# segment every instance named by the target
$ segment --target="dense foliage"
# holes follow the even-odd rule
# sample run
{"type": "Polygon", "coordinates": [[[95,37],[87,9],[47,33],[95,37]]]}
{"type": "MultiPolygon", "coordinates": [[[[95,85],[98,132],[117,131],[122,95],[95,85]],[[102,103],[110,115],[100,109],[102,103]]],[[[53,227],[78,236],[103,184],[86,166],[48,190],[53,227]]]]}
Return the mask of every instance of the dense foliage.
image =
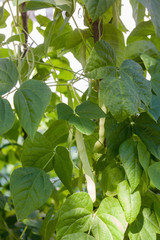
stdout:
{"type": "Polygon", "coordinates": [[[124,34],[127,30],[120,18],[122,5],[120,0],[26,0],[12,1],[7,0],[0,4],[0,29],[7,27],[7,18],[12,19],[10,37],[0,34],[0,166],[0,240],[16,239],[37,240],[71,240],[75,239],[86,240],[153,240],[160,239],[160,85],[160,0],[130,0],[133,10],[133,16],[137,27],[130,33],[125,44],[124,34]],[[77,2],[83,9],[85,29],[80,29],[73,15],[77,2]],[[81,64],[83,69],[75,72],[71,69],[69,61],[64,55],[70,51],[81,64]],[[38,30],[44,39],[43,44],[38,44],[31,36],[35,21],[38,30]],[[54,12],[53,19],[37,13],[37,9],[51,8],[54,12]],[[77,81],[83,85],[85,80],[88,84],[87,91],[77,89],[77,81]],[[9,101],[10,96],[14,94],[12,107],[9,101]],[[75,30],[70,24],[71,18],[75,24],[75,30]],[[32,18],[28,17],[32,11],[32,18]]]}

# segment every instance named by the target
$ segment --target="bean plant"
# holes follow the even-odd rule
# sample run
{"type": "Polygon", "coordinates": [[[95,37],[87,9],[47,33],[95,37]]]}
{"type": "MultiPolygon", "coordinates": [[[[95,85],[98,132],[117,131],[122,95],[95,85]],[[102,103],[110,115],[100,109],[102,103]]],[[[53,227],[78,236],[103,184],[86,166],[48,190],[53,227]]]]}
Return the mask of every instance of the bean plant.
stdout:
{"type": "Polygon", "coordinates": [[[129,0],[134,14],[128,21],[133,17],[135,22],[135,28],[129,33],[121,19],[121,11],[126,1],[116,0],[7,0],[1,1],[0,16],[0,138],[0,240],[55,240],[160,240],[160,0],[129,0]],[[81,69],[77,71],[73,70],[67,57],[68,52],[81,64],[81,69]],[[33,35],[33,31],[38,31],[43,40],[41,44],[33,35]],[[75,15],[82,19],[85,27],[81,29],[75,15]],[[8,28],[8,35],[2,33],[4,28],[8,28]],[[51,12],[49,16],[47,9],[51,12]]]}

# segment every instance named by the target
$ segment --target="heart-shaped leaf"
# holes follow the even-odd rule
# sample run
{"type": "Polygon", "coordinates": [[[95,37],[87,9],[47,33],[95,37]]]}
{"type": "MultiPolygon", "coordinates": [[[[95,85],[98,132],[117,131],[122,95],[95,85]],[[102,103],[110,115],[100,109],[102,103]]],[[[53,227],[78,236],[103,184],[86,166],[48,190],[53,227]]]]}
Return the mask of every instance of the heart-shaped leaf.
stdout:
{"type": "Polygon", "coordinates": [[[10,91],[16,84],[18,80],[18,73],[17,69],[15,65],[11,60],[3,58],[1,58],[0,61],[0,95],[2,95],[10,91]]]}
{"type": "Polygon", "coordinates": [[[35,133],[42,118],[46,108],[50,101],[51,96],[51,92],[48,86],[44,83],[40,81],[36,80],[29,80],[25,82],[24,82],[16,92],[14,96],[14,103],[17,114],[20,120],[20,122],[22,126],[31,139],[32,141],[35,133]]]}
{"type": "Polygon", "coordinates": [[[72,108],[66,104],[62,103],[60,103],[57,105],[57,109],[58,119],[67,120],[69,120],[70,117],[73,116],[74,113],[73,112],[72,108]]]}
{"type": "Polygon", "coordinates": [[[17,217],[19,219],[23,219],[25,218],[34,211],[43,205],[47,200],[50,196],[52,192],[52,184],[49,179],[48,175],[42,170],[37,168],[26,167],[24,168],[19,168],[15,170],[14,171],[11,176],[10,183],[11,194],[15,208],[17,217]]]}

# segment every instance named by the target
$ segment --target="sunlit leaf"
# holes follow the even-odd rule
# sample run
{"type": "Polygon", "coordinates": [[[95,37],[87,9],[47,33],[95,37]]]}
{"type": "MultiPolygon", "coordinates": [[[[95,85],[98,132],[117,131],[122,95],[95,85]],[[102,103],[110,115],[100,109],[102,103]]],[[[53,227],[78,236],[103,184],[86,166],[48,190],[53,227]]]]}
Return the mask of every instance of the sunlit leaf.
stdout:
{"type": "Polygon", "coordinates": [[[68,234],[61,239],[64,240],[73,240],[77,239],[86,240],[95,240],[95,238],[85,233],[75,233],[71,234],[68,234]]]}
{"type": "Polygon", "coordinates": [[[128,223],[131,224],[136,218],[139,213],[141,206],[141,196],[139,191],[134,191],[136,192],[131,193],[131,190],[127,181],[127,180],[124,181],[118,184],[118,198],[121,204],[123,209],[124,209],[125,216],[128,223]]]}
{"type": "Polygon", "coordinates": [[[81,192],[77,193],[75,193],[69,197],[67,199],[64,204],[63,204],[61,209],[59,215],[58,223],[56,229],[57,233],[56,236],[57,240],[59,240],[66,235],[73,233],[82,232],[82,233],[88,231],[92,223],[92,215],[93,205],[92,201],[87,193],[81,192]]]}
{"type": "Polygon", "coordinates": [[[105,239],[111,240],[115,239],[116,240],[122,240],[124,239],[124,235],[127,225],[127,223],[125,219],[124,213],[120,204],[118,200],[109,196],[102,201],[98,210],[95,216],[95,218],[92,227],[92,232],[94,237],[98,240],[107,240],[105,239]]]}
{"type": "Polygon", "coordinates": [[[143,213],[140,213],[135,221],[136,222],[133,222],[129,228],[129,236],[130,240],[141,240],[145,239],[156,240],[156,232],[159,232],[159,228],[158,225],[154,212],[150,211],[152,210],[148,208],[144,208],[142,212],[143,213]]]}

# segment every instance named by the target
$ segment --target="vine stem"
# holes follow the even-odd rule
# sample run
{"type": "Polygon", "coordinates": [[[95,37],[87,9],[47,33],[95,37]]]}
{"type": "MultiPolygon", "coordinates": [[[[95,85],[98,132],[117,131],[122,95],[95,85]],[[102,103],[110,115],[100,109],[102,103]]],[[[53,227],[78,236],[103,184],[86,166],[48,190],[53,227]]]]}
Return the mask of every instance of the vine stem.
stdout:
{"type": "Polygon", "coordinates": [[[24,237],[23,236],[25,233],[28,227],[29,226],[26,226],[23,231],[20,237],[20,240],[24,237]]]}
{"type": "Polygon", "coordinates": [[[86,150],[82,133],[81,133],[76,129],[75,137],[77,145],[77,147],[79,155],[81,161],[83,166],[83,170],[84,170],[87,183],[87,189],[88,193],[90,196],[93,202],[95,202],[96,198],[96,188],[94,178],[94,176],[90,166],[86,150]]]}

